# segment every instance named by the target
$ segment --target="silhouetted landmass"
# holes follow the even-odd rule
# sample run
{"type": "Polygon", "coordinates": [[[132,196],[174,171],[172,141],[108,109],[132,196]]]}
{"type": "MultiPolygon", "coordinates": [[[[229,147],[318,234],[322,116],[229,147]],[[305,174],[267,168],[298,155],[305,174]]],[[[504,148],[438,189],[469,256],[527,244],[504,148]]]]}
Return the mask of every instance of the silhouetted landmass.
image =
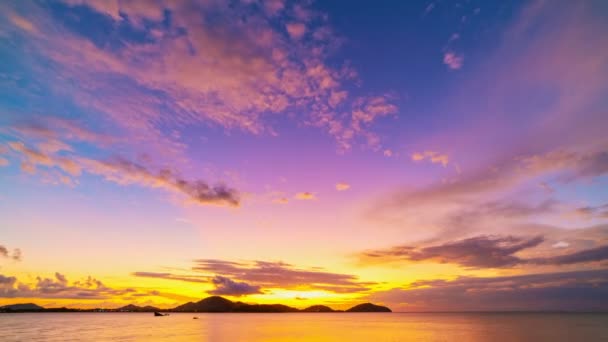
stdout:
{"type": "MultiPolygon", "coordinates": [[[[130,304],[116,309],[90,309],[84,310],[80,309],[58,308],[44,308],[32,303],[24,304],[17,304],[0,307],[0,312],[190,312],[213,313],[280,313],[303,312],[342,312],[323,305],[314,305],[302,310],[281,304],[249,304],[238,301],[234,302],[219,296],[213,296],[201,300],[197,302],[189,302],[172,309],[164,310],[151,306],[139,306],[130,304]]],[[[346,312],[392,312],[389,308],[368,303],[349,308],[346,312]]]]}
{"type": "Polygon", "coordinates": [[[323,305],[314,305],[301,310],[303,312],[338,312],[327,306],[323,305]]]}
{"type": "Polygon", "coordinates": [[[117,311],[126,312],[151,312],[160,311],[160,309],[156,307],[152,306],[139,306],[131,304],[119,308],[115,310],[117,311]]]}
{"type": "Polygon", "coordinates": [[[366,303],[358,305],[357,305],[345,311],[348,312],[393,312],[387,307],[383,306],[375,305],[371,303],[366,303]]]}
{"type": "Polygon", "coordinates": [[[0,307],[0,312],[21,311],[40,311],[44,310],[44,308],[33,303],[26,303],[22,304],[19,304],[7,305],[0,307]]]}
{"type": "Polygon", "coordinates": [[[262,312],[296,312],[300,310],[285,305],[277,304],[248,304],[241,302],[234,302],[219,296],[212,296],[195,303],[191,302],[186,303],[169,311],[182,312],[262,312]]]}

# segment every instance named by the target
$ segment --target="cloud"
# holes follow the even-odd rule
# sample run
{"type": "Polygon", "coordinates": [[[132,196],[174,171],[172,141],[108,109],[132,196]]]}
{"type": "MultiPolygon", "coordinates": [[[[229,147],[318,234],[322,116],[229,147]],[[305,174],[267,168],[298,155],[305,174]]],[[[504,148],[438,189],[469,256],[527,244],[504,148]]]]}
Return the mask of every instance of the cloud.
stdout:
{"type": "Polygon", "coordinates": [[[299,192],[301,193],[297,193],[294,198],[298,200],[315,200],[316,198],[315,194],[310,192],[299,192]]]}
{"type": "Polygon", "coordinates": [[[200,272],[216,274],[252,284],[266,288],[301,289],[311,289],[324,290],[337,293],[350,293],[367,291],[372,283],[358,281],[357,277],[353,275],[326,272],[319,268],[309,270],[305,269],[297,268],[289,264],[281,262],[275,262],[259,261],[240,263],[220,260],[206,259],[197,260],[193,270],[200,272]]]}
{"type": "Polygon", "coordinates": [[[543,242],[543,238],[538,236],[529,238],[524,238],[509,236],[504,237],[492,236],[480,236],[442,244],[417,248],[409,246],[396,246],[389,249],[365,252],[362,256],[366,259],[377,260],[387,259],[387,260],[430,261],[441,263],[452,263],[471,268],[484,268],[507,267],[516,265],[522,262],[520,258],[514,255],[518,252],[538,245],[543,242]]]}
{"type": "MultiPolygon", "coordinates": [[[[558,182],[567,183],[583,179],[591,179],[608,173],[608,152],[602,149],[596,151],[576,152],[561,149],[542,154],[513,157],[508,158],[496,164],[452,181],[432,185],[425,188],[413,191],[406,189],[388,195],[376,205],[376,210],[390,209],[394,207],[414,207],[422,205],[452,202],[459,200],[473,200],[481,196],[509,189],[541,176],[550,175],[558,182]]],[[[412,160],[425,160],[425,154],[413,154],[412,160]]]]}
{"type": "Polygon", "coordinates": [[[412,283],[409,287],[397,288],[391,290],[375,293],[369,297],[373,300],[389,304],[394,309],[408,311],[510,311],[528,310],[539,311],[608,311],[608,270],[589,270],[586,271],[491,277],[460,277],[453,280],[425,280],[412,283]]]}
{"type": "Polygon", "coordinates": [[[361,260],[365,262],[393,262],[401,260],[412,262],[427,261],[441,263],[457,264],[466,268],[503,268],[524,265],[563,265],[608,260],[608,246],[601,246],[572,252],[560,255],[530,258],[523,258],[515,255],[519,252],[538,246],[546,240],[541,236],[526,237],[504,236],[482,236],[470,238],[433,245],[419,247],[405,246],[397,246],[386,249],[369,251],[361,253],[361,260]]]}
{"type": "Polygon", "coordinates": [[[575,214],[587,219],[598,218],[608,218],[608,204],[604,204],[597,206],[592,206],[580,207],[575,209],[575,214]]]}
{"type": "Polygon", "coordinates": [[[272,16],[276,15],[285,8],[285,4],[283,0],[266,0],[268,1],[264,1],[264,7],[268,15],[272,16]]]}
{"type": "Polygon", "coordinates": [[[11,163],[5,158],[1,157],[0,157],[0,167],[7,166],[11,163]]]}
{"type": "Polygon", "coordinates": [[[219,295],[238,296],[263,293],[261,290],[260,286],[250,285],[244,282],[237,282],[225,277],[220,276],[216,276],[210,281],[215,285],[215,289],[207,292],[210,294],[219,295]]]}
{"type": "Polygon", "coordinates": [[[462,55],[459,55],[454,52],[450,51],[445,53],[444,54],[443,59],[443,63],[448,66],[449,69],[453,70],[457,70],[461,68],[463,64],[464,58],[462,55]]]}
{"type": "Polygon", "coordinates": [[[11,259],[15,261],[21,261],[22,259],[22,253],[20,249],[18,248],[13,249],[13,253],[10,253],[9,249],[3,245],[0,245],[0,257],[7,258],[11,259]]]}
{"type": "Polygon", "coordinates": [[[392,157],[393,155],[393,151],[389,149],[385,149],[383,152],[383,155],[386,157],[392,157]]]}
{"type": "Polygon", "coordinates": [[[286,29],[292,39],[298,40],[299,39],[306,33],[306,25],[302,23],[289,23],[286,25],[286,29]]]}
{"type": "Polygon", "coordinates": [[[26,172],[34,174],[38,165],[50,168],[58,168],[71,176],[80,176],[83,171],[103,177],[107,180],[123,185],[135,184],[151,188],[160,188],[168,191],[185,195],[191,202],[204,205],[216,205],[239,206],[240,200],[238,191],[222,184],[210,185],[206,182],[201,180],[189,181],[184,179],[171,169],[165,168],[155,172],[140,164],[118,157],[106,160],[98,160],[75,156],[60,156],[56,154],[57,151],[46,153],[26,146],[21,142],[9,142],[9,146],[22,157],[22,169],[26,172]]]}
{"type": "Polygon", "coordinates": [[[342,183],[337,183],[335,186],[336,190],[340,191],[344,191],[350,189],[350,184],[344,183],[340,182],[342,183]]]}
{"type": "Polygon", "coordinates": [[[353,275],[327,272],[321,268],[302,269],[283,262],[254,261],[248,262],[238,262],[210,259],[195,260],[191,274],[181,274],[146,272],[134,272],[133,276],[154,278],[199,283],[207,283],[215,286],[215,290],[208,293],[219,294],[227,294],[240,295],[260,293],[265,289],[277,288],[282,289],[305,290],[322,290],[337,293],[354,293],[368,291],[374,283],[359,281],[357,277],[353,275]]]}
{"type": "Polygon", "coordinates": [[[76,281],[70,282],[65,275],[56,272],[52,278],[44,277],[37,277],[35,283],[30,284],[19,282],[17,278],[0,275],[0,297],[5,298],[59,298],[88,300],[97,299],[115,299],[119,297],[127,299],[137,295],[155,295],[148,291],[141,291],[131,288],[112,288],[107,286],[102,282],[90,276],[76,281]]]}
{"type": "Polygon", "coordinates": [[[280,198],[278,198],[273,200],[273,203],[280,204],[287,204],[289,203],[289,199],[284,197],[280,198]]]}
{"type": "Polygon", "coordinates": [[[608,260],[608,245],[602,246],[585,250],[573,252],[568,254],[561,255],[550,257],[543,258],[539,258],[527,260],[525,262],[544,265],[544,264],[553,265],[563,265],[580,263],[589,262],[594,262],[608,260]]]}
{"type": "Polygon", "coordinates": [[[571,245],[567,242],[562,241],[558,241],[551,246],[554,248],[566,248],[570,246],[571,245]]]}
{"type": "Polygon", "coordinates": [[[200,283],[209,283],[211,277],[196,275],[177,275],[165,272],[161,273],[155,272],[133,272],[132,275],[137,277],[154,278],[170,280],[174,280],[187,282],[200,283]]]}
{"type": "MultiPolygon", "coordinates": [[[[295,118],[299,122],[322,128],[335,137],[341,150],[347,149],[356,141],[375,141],[378,137],[370,131],[371,121],[354,129],[353,115],[357,116],[359,96],[349,99],[347,90],[358,82],[355,70],[346,64],[337,66],[328,62],[339,41],[332,32],[326,15],[305,4],[295,4],[270,0],[257,7],[240,1],[230,6],[216,2],[106,2],[79,0],[70,0],[59,5],[66,16],[54,16],[43,6],[33,3],[24,4],[28,20],[43,35],[35,35],[18,27],[18,22],[8,29],[17,31],[23,43],[14,54],[26,54],[38,62],[22,65],[40,80],[54,80],[59,78],[68,82],[45,83],[54,93],[74,100],[77,105],[100,113],[103,121],[136,137],[143,146],[175,153],[185,150],[180,143],[163,132],[163,127],[180,128],[203,124],[209,124],[256,134],[276,131],[266,118],[281,114],[295,118]],[[99,24],[90,35],[83,34],[73,25],[67,25],[64,18],[98,19],[99,24]],[[147,38],[142,40],[123,34],[123,28],[139,32],[147,38]],[[103,32],[109,43],[101,45],[95,40],[96,32],[103,32]],[[79,84],[77,88],[65,86],[71,82],[79,84]],[[306,34],[310,25],[312,36],[309,40],[306,34]],[[53,68],[39,67],[47,63],[53,64],[53,68]],[[214,25],[209,25],[209,18],[214,18],[214,25]]],[[[19,12],[11,3],[4,6],[7,13],[19,12]]],[[[385,98],[379,95],[364,98],[385,98]]]]}
{"type": "Polygon", "coordinates": [[[449,156],[446,154],[442,154],[438,152],[432,151],[426,151],[422,152],[416,152],[411,155],[411,160],[415,162],[426,160],[430,161],[432,163],[436,163],[440,164],[444,167],[448,166],[449,160],[449,156]]]}

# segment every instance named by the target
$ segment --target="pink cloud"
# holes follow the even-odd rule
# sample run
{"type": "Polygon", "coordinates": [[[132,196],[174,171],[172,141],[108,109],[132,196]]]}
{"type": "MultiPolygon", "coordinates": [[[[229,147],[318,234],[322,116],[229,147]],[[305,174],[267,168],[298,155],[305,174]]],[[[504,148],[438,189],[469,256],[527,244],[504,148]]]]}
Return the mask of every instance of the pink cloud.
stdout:
{"type": "Polygon", "coordinates": [[[299,39],[306,33],[306,25],[302,23],[290,23],[286,25],[286,27],[287,31],[292,39],[298,40],[299,39]]]}
{"type": "Polygon", "coordinates": [[[444,55],[443,59],[443,63],[449,67],[449,69],[456,70],[460,69],[462,66],[464,61],[464,57],[453,52],[446,52],[444,55]]]}
{"type": "MultiPolygon", "coordinates": [[[[69,96],[82,105],[105,114],[111,124],[130,132],[145,146],[166,150],[168,155],[178,155],[183,148],[178,139],[163,135],[158,128],[159,122],[175,125],[210,123],[257,134],[274,131],[263,118],[270,113],[286,114],[297,109],[307,116],[296,119],[325,129],[338,140],[342,149],[349,147],[354,139],[373,141],[378,138],[369,131],[371,122],[383,116],[379,104],[370,97],[367,109],[354,108],[353,123],[345,116],[344,110],[336,110],[340,105],[356,107],[362,104],[348,102],[346,89],[356,72],[348,68],[332,68],[325,61],[335,40],[329,29],[313,41],[299,40],[306,32],[306,22],[313,17],[325,18],[312,10],[300,5],[290,7],[288,12],[298,20],[287,25],[291,40],[272,24],[264,11],[253,10],[248,6],[227,7],[213,2],[198,4],[194,10],[180,2],[168,2],[163,5],[153,2],[138,3],[71,0],[71,5],[84,5],[117,21],[137,26],[142,18],[155,22],[161,21],[163,10],[171,11],[173,25],[164,32],[154,32],[155,40],[144,44],[127,44],[119,49],[101,48],[57,23],[41,9],[32,12],[38,15],[36,22],[40,30],[48,33],[42,38],[30,37],[37,51],[57,64],[60,78],[80,84],[79,88],[64,88],[58,83],[55,92],[69,96]],[[205,26],[203,14],[209,12],[225,19],[221,28],[205,26]],[[116,83],[116,77],[124,80],[116,83]]],[[[280,10],[282,2],[267,2],[264,7],[272,11],[280,10]]],[[[384,109],[395,113],[396,106],[387,102],[384,109]]],[[[40,68],[34,71],[44,75],[48,70],[40,68]]]]}

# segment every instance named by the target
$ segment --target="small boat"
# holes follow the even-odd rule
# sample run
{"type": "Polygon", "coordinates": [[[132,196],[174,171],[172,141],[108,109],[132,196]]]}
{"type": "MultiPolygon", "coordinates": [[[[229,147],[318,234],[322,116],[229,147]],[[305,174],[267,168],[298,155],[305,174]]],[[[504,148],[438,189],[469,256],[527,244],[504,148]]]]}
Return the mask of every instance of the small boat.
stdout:
{"type": "Polygon", "coordinates": [[[199,318],[195,316],[194,318],[193,316],[193,319],[197,319],[199,318]]]}
{"type": "Polygon", "coordinates": [[[161,316],[166,316],[168,315],[157,312],[154,312],[154,316],[156,317],[161,316]]]}

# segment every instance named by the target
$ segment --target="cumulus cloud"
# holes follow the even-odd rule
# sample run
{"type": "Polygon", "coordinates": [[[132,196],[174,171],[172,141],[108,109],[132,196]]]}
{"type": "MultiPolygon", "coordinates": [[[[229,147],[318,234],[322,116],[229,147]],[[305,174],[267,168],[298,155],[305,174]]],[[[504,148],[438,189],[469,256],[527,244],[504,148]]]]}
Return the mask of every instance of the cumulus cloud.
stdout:
{"type": "Polygon", "coordinates": [[[491,277],[460,277],[453,280],[424,280],[413,283],[406,287],[375,293],[370,296],[372,300],[387,303],[392,307],[406,311],[490,311],[541,310],[554,311],[558,310],[575,311],[608,311],[608,270],[590,270],[586,271],[491,277]]]}
{"type": "Polygon", "coordinates": [[[350,184],[341,182],[342,183],[337,183],[335,186],[336,190],[340,191],[344,191],[350,189],[350,184]]]}
{"type": "Polygon", "coordinates": [[[298,200],[315,200],[316,198],[315,194],[310,192],[299,192],[301,193],[297,193],[294,198],[298,200]]]}
{"type": "Polygon", "coordinates": [[[53,277],[37,277],[35,283],[31,284],[18,281],[16,277],[0,275],[0,297],[7,298],[14,298],[18,297],[27,298],[57,298],[80,299],[84,300],[93,299],[115,299],[116,297],[131,298],[137,294],[146,295],[155,295],[149,292],[141,291],[131,288],[112,288],[107,286],[102,282],[90,276],[82,279],[71,282],[62,273],[56,272],[53,277]]]}
{"type": "Polygon", "coordinates": [[[244,282],[240,282],[234,281],[226,277],[219,276],[215,276],[211,281],[216,288],[213,290],[207,292],[210,294],[217,295],[240,296],[254,294],[258,294],[262,293],[260,286],[256,286],[248,284],[244,282]]]}
{"type": "Polygon", "coordinates": [[[432,151],[425,151],[423,152],[416,152],[411,155],[411,161],[417,162],[427,160],[432,163],[436,163],[440,164],[444,167],[448,166],[449,160],[449,156],[446,154],[442,154],[438,152],[432,151]]]}

